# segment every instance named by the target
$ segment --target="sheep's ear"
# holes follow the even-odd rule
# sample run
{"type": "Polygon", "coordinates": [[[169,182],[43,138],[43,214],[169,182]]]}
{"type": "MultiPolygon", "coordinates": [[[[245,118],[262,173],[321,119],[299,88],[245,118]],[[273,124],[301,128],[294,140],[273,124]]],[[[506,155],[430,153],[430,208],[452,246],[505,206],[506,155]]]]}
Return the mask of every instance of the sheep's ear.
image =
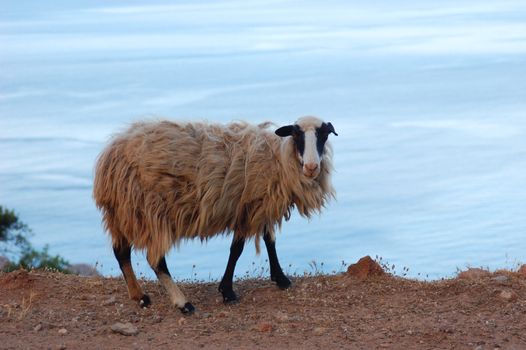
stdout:
{"type": "Polygon", "coordinates": [[[332,132],[335,136],[339,136],[338,135],[335,130],[333,126],[329,121],[327,125],[328,126],[329,132],[332,132]]]}
{"type": "Polygon", "coordinates": [[[294,128],[294,126],[292,125],[288,125],[278,128],[275,132],[275,134],[281,137],[291,136],[293,132],[294,128]]]}

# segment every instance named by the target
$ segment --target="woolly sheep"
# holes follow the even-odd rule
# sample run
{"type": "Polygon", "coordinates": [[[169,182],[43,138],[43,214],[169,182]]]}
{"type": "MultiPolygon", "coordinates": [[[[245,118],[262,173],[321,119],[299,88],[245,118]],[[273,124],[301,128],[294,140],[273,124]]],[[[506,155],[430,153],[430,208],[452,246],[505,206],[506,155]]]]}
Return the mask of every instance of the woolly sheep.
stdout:
{"type": "Polygon", "coordinates": [[[238,299],[231,286],[236,263],[243,250],[245,240],[254,238],[259,253],[259,238],[263,237],[269,256],[271,278],[283,290],[292,284],[280,267],[275,248],[275,229],[281,227],[282,219],[288,220],[295,206],[304,218],[318,211],[335,195],[330,179],[332,167],[332,150],[327,140],[329,133],[337,135],[331,123],[326,123],[315,117],[302,117],[294,124],[281,127],[271,133],[269,122],[254,126],[244,122],[237,122],[226,125],[202,123],[180,123],[164,121],[134,123],[126,132],[116,135],[100,155],[96,164],[93,195],[97,206],[102,212],[104,225],[111,237],[114,252],[126,282],[130,298],[137,301],[144,307],[150,305],[150,299],[142,290],[133,271],[130,256],[132,247],[146,251],[147,260],[168,293],[172,303],[184,313],[192,313],[194,308],[171,278],[165,259],[165,253],[185,239],[198,238],[203,241],[215,235],[233,233],[233,240],[226,270],[219,287],[225,302],[234,302],[238,299]]]}

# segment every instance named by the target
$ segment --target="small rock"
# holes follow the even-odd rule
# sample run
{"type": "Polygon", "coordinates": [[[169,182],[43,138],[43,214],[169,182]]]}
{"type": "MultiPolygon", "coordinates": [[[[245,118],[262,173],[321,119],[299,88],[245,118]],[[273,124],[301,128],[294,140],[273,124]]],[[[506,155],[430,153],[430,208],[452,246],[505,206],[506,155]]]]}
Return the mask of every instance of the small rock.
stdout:
{"type": "Polygon", "coordinates": [[[38,324],[34,327],[34,331],[38,331],[37,332],[41,330],[42,330],[43,326],[42,328],[42,324],[38,323],[40,324],[38,324]]]}
{"type": "Polygon", "coordinates": [[[218,313],[217,317],[221,317],[222,318],[227,317],[229,313],[225,311],[222,311],[218,313]]]}
{"type": "Polygon", "coordinates": [[[104,306],[107,306],[112,305],[116,303],[116,297],[114,296],[112,296],[101,304],[104,306]]]}
{"type": "Polygon", "coordinates": [[[163,319],[164,318],[158,315],[154,315],[152,318],[152,320],[154,323],[158,323],[162,322],[163,319]]]}
{"type": "Polygon", "coordinates": [[[522,264],[518,270],[519,275],[524,278],[526,278],[526,264],[522,264]]]}
{"type": "Polygon", "coordinates": [[[202,314],[201,312],[201,317],[204,318],[210,318],[211,316],[211,314],[207,312],[203,312],[202,314]]]}
{"type": "Polygon", "coordinates": [[[276,319],[282,322],[287,322],[289,319],[288,315],[284,313],[280,312],[279,311],[276,315],[276,319]]]}
{"type": "Polygon", "coordinates": [[[130,323],[129,322],[125,323],[123,323],[117,322],[110,327],[113,332],[128,336],[135,335],[139,333],[138,329],[130,323]]]}
{"type": "Polygon", "coordinates": [[[492,280],[497,282],[500,283],[505,283],[509,281],[509,277],[505,275],[499,275],[494,277],[493,276],[492,280]]]}
{"type": "Polygon", "coordinates": [[[177,322],[179,326],[181,326],[185,324],[186,322],[186,318],[182,317],[180,318],[179,318],[178,322],[177,322]]]}
{"type": "Polygon", "coordinates": [[[369,256],[366,256],[362,258],[355,264],[350,265],[347,270],[347,275],[353,276],[359,279],[364,280],[369,277],[374,276],[381,276],[385,275],[385,273],[381,266],[369,256]]]}
{"type": "Polygon", "coordinates": [[[270,332],[273,330],[273,327],[271,323],[269,322],[260,322],[257,327],[260,332],[265,332],[263,333],[270,332]]]}
{"type": "Polygon", "coordinates": [[[502,300],[507,301],[512,301],[516,300],[518,296],[517,295],[514,291],[506,290],[504,290],[499,293],[499,296],[502,300]]]}
{"type": "Polygon", "coordinates": [[[290,317],[289,320],[292,321],[299,322],[297,321],[302,321],[302,317],[297,315],[294,315],[290,317]]]}
{"type": "Polygon", "coordinates": [[[460,279],[470,280],[474,280],[482,278],[490,275],[489,271],[481,269],[482,268],[470,268],[465,271],[460,272],[457,277],[460,279]]]}
{"type": "Polygon", "coordinates": [[[66,350],[67,348],[65,344],[63,342],[59,347],[58,349],[61,350],[66,350]]]}
{"type": "Polygon", "coordinates": [[[454,333],[454,329],[452,328],[443,327],[439,329],[441,332],[449,334],[453,334],[454,333]]]}
{"type": "Polygon", "coordinates": [[[323,327],[317,327],[313,329],[313,334],[317,336],[320,336],[325,334],[327,329],[323,327]]]}
{"type": "Polygon", "coordinates": [[[68,334],[68,333],[67,329],[63,328],[62,328],[58,330],[58,332],[60,335],[64,335],[68,334]]]}
{"type": "Polygon", "coordinates": [[[75,264],[68,266],[68,270],[73,274],[75,274],[81,276],[100,276],[99,272],[94,267],[87,264],[75,264]]]}

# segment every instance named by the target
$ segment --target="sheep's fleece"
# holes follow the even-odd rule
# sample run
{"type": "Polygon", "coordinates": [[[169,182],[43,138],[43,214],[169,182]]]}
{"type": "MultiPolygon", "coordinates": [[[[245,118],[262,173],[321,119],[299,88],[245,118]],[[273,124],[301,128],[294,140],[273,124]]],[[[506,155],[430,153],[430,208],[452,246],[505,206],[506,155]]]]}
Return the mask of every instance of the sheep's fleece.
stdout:
{"type": "MultiPolygon", "coordinates": [[[[124,239],[138,249],[146,249],[148,261],[154,264],[183,239],[199,238],[203,240],[218,234],[234,232],[236,237],[255,238],[258,252],[258,242],[265,226],[274,237],[275,227],[280,227],[283,218],[288,219],[292,210],[295,206],[301,215],[308,217],[314,212],[318,212],[335,193],[330,181],[332,150],[328,141],[321,159],[321,174],[314,180],[301,175],[301,166],[291,137],[281,138],[274,134],[275,125],[269,122],[255,126],[244,122],[236,122],[226,125],[203,123],[182,123],[167,121],[136,122],[126,131],[115,136],[109,145],[100,155],[95,170],[94,196],[97,206],[102,210],[105,227],[111,235],[115,247],[124,239]]],[[[322,123],[318,118],[305,118],[306,123],[322,123]]]]}

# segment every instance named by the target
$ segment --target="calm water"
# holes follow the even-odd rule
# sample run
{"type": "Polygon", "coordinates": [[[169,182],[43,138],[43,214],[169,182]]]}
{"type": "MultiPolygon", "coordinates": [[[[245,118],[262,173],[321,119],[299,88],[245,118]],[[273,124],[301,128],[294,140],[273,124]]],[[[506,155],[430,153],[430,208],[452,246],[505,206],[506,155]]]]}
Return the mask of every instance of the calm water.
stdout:
{"type": "MultiPolygon", "coordinates": [[[[281,261],[289,273],[311,271],[310,262],[324,263],[324,271],[340,270],[341,261],[352,262],[365,255],[379,256],[401,269],[407,266],[411,277],[443,278],[466,266],[512,267],[526,258],[526,3],[518,1],[448,1],[436,5],[416,1],[384,2],[333,1],[322,3],[289,1],[148,3],[118,2],[0,2],[0,204],[15,209],[36,234],[32,239],[37,248],[49,243],[51,252],[61,254],[72,262],[98,263],[100,271],[113,276],[119,272],[91,196],[94,160],[111,134],[135,120],[155,116],[225,122],[235,119],[289,123],[304,114],[316,114],[333,123],[340,136],[332,138],[335,153],[337,201],[332,203],[321,216],[308,221],[295,215],[284,227],[277,241],[281,261]]],[[[220,278],[227,261],[229,239],[217,238],[206,243],[190,242],[171,252],[168,261],[175,277],[220,278]]],[[[251,243],[238,265],[238,275],[265,266],[265,253],[256,257],[251,243]]],[[[138,273],[153,277],[142,254],[136,257],[138,273]]]]}

